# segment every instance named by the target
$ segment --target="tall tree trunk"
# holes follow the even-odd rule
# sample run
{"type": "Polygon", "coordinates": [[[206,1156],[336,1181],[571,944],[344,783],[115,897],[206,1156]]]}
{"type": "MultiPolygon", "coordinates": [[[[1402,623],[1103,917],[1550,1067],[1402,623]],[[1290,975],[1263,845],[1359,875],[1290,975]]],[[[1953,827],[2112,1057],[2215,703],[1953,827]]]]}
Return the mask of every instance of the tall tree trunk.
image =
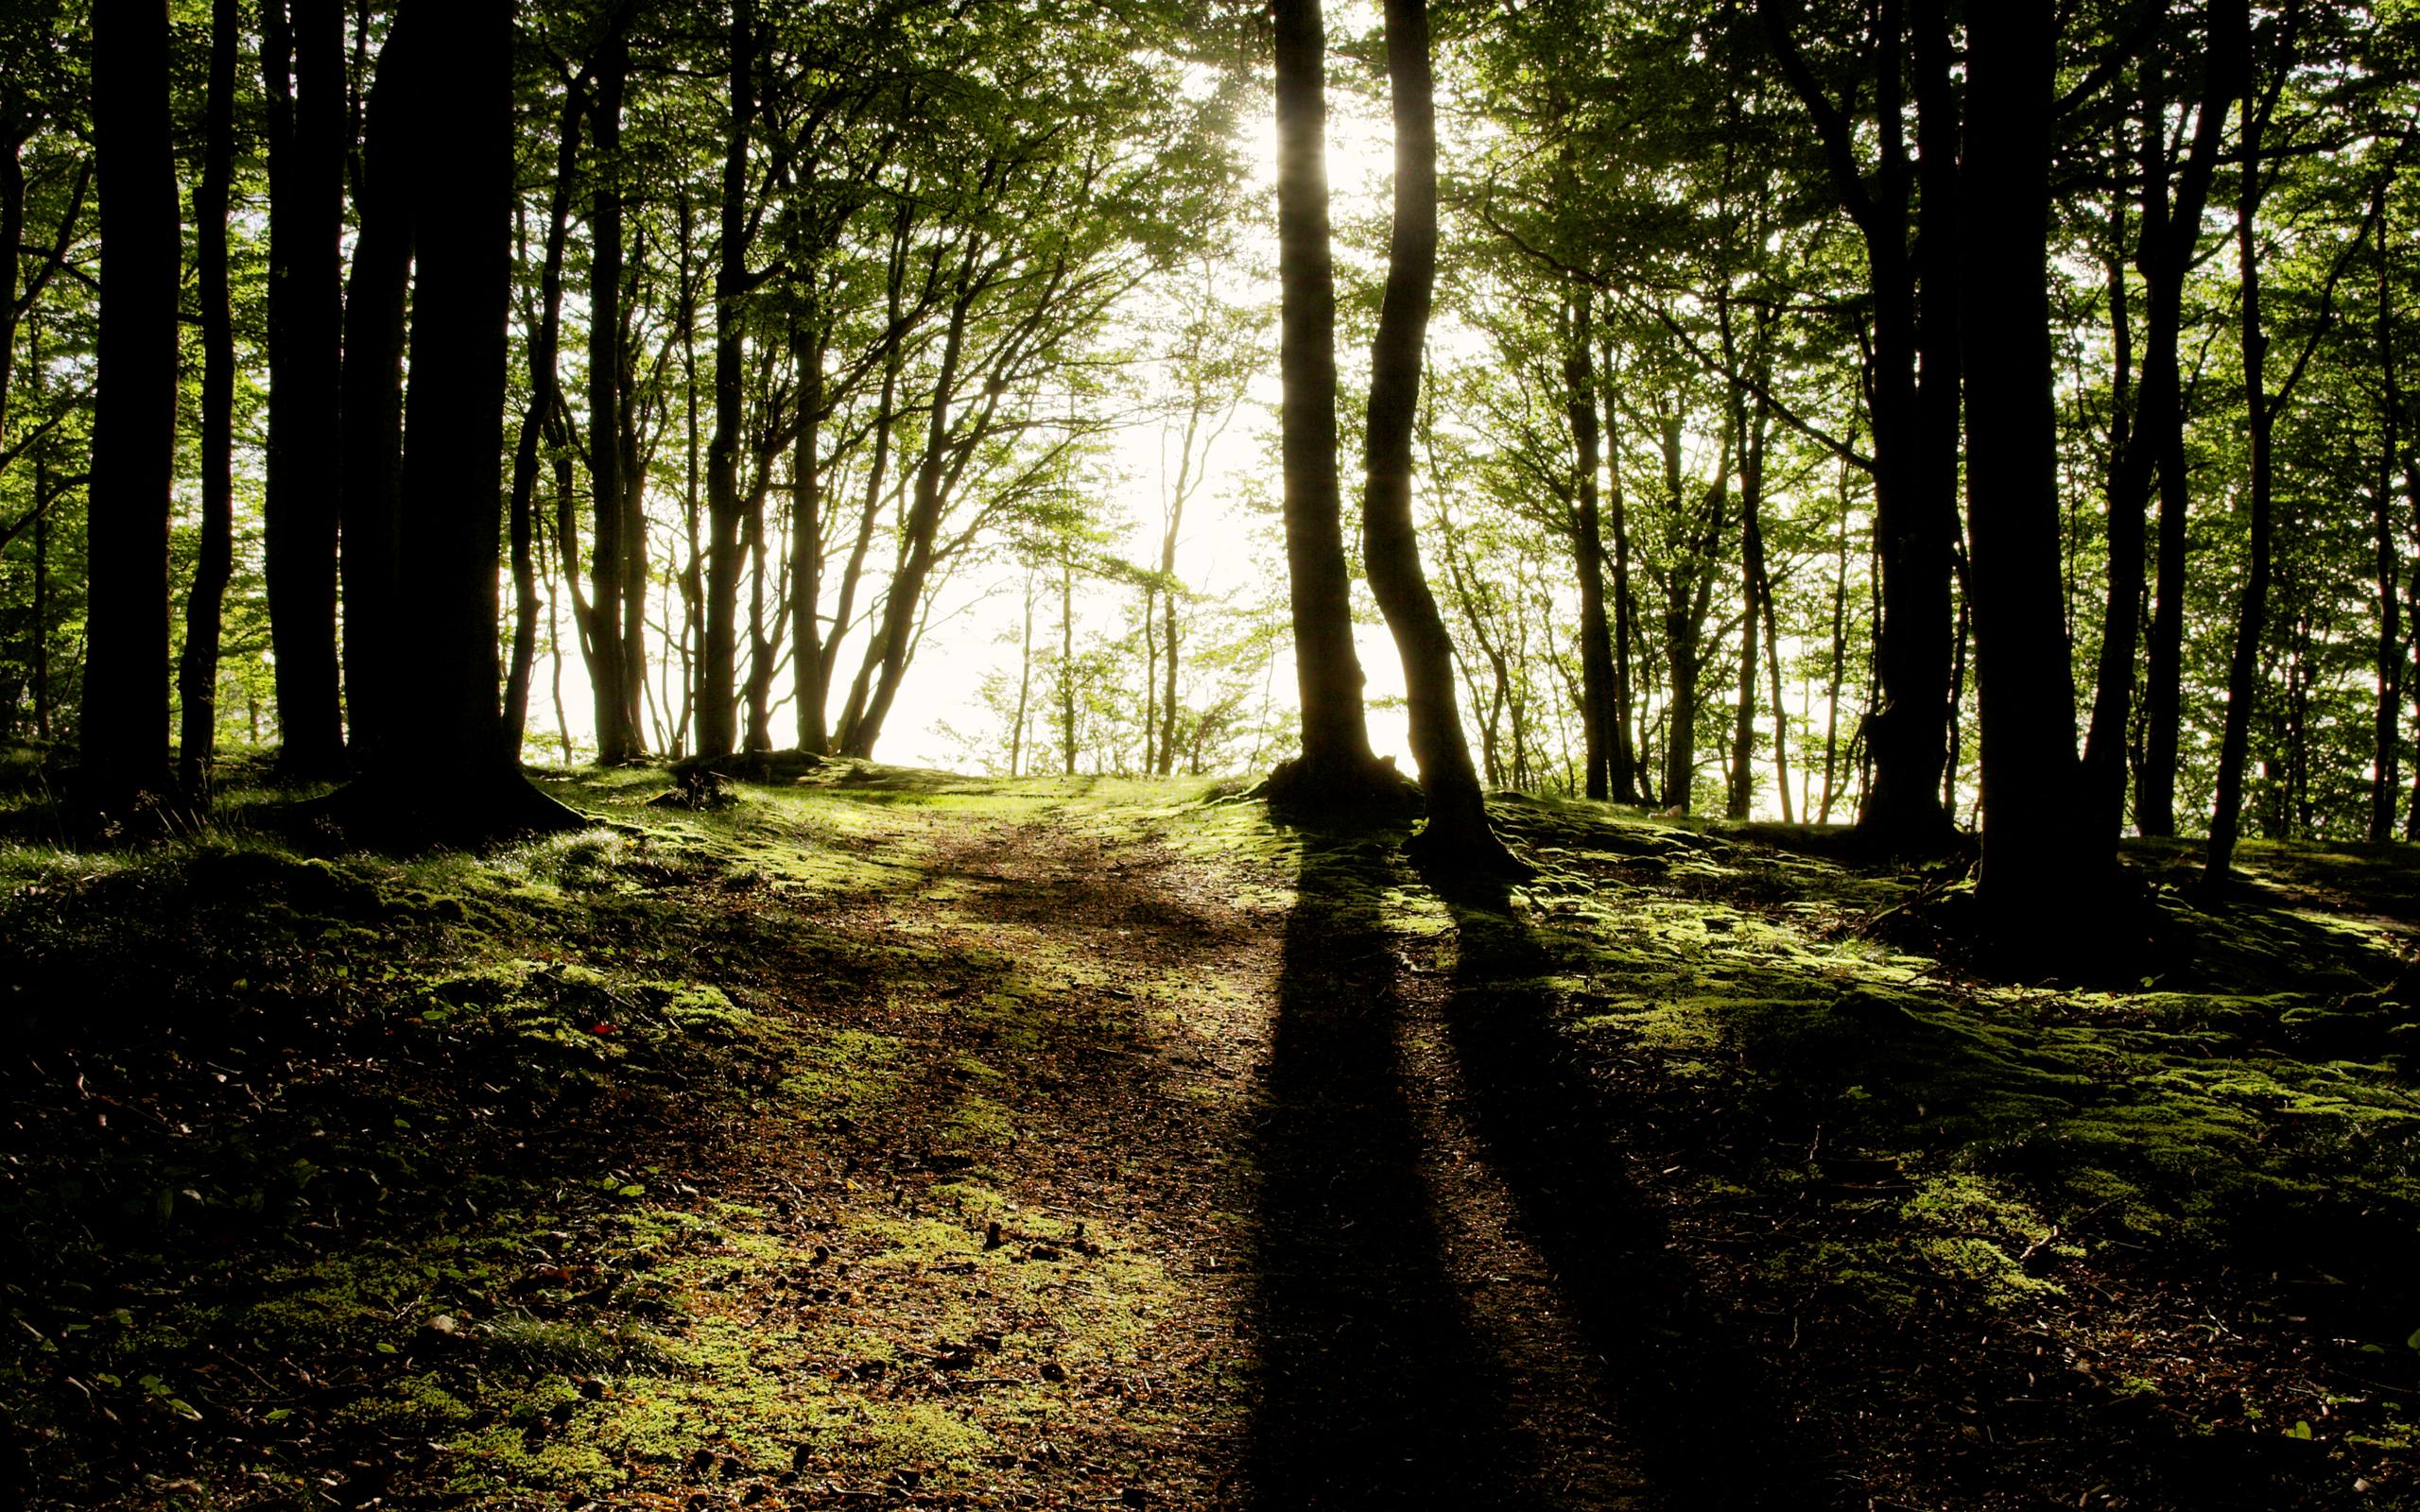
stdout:
{"type": "Polygon", "coordinates": [[[1612,797],[1618,724],[1612,644],[1605,601],[1603,530],[1599,508],[1600,438],[1597,416],[1590,290],[1576,278],[1567,284],[1564,301],[1564,358],[1566,415],[1575,439],[1576,509],[1571,535],[1580,593],[1580,625],[1585,795],[1599,800],[1612,797]]]}
{"type": "Polygon", "coordinates": [[[2171,834],[2179,729],[2187,494],[2183,448],[2184,413],[2179,354],[2184,288],[2199,247],[2204,211],[2223,143],[2226,110],[2244,88],[2249,9],[2246,0],[2212,0],[2207,16],[2207,62],[2191,147],[2179,172],[2169,152],[2167,91],[2153,51],[2139,64],[2144,118],[2140,129],[2141,225],[2135,262],[2145,282],[2142,375],[2130,421],[2118,450],[2109,497],[2109,579],[2094,706],[2083,759],[2084,833],[2114,848],[2124,821],[2125,752],[2134,692],[2145,567],[2144,507],[2155,479],[2159,493],[2155,601],[2144,690],[2144,747],[2135,803],[2137,827],[2146,834],[2171,834]]]}
{"type": "MultiPolygon", "coordinates": [[[[1766,575],[1761,519],[1768,406],[1759,399],[1753,417],[1746,419],[1740,486],[1742,566],[1740,581],[1743,606],[1735,729],[1725,816],[1745,820],[1753,810],[1758,660],[1765,605],[1759,588],[1766,575]]],[[[1777,723],[1784,713],[1776,698],[1774,713],[1777,723]]]]}
{"type": "Polygon", "coordinates": [[[2013,0],[1969,12],[1967,175],[1993,192],[1968,195],[1962,208],[1966,405],[1969,586],[1976,643],[1983,846],[1977,902],[2000,941],[2040,952],[2074,936],[2079,873],[2072,671],[2064,616],[2048,255],[2055,21],[2049,0],[2013,0]]]}
{"type": "MultiPolygon", "coordinates": [[[[824,530],[820,450],[824,394],[825,327],[811,284],[804,321],[805,337],[800,349],[800,423],[792,468],[793,500],[790,603],[796,743],[802,752],[821,753],[829,747],[824,709],[827,691],[818,610],[821,589],[824,530]]],[[[845,627],[835,624],[835,638],[845,632],[845,627]]]]}
{"type": "Polygon", "coordinates": [[[925,448],[915,474],[912,502],[903,525],[898,564],[884,600],[884,611],[858,675],[841,736],[846,752],[861,759],[870,759],[908,662],[924,594],[934,562],[940,523],[946,503],[945,481],[949,473],[950,424],[970,316],[977,291],[977,268],[981,253],[980,237],[969,232],[962,251],[957,284],[928,406],[925,448]]]}
{"type": "Polygon", "coordinates": [[[1284,518],[1303,736],[1300,765],[1279,793],[1314,803],[1353,797],[1369,787],[1375,766],[1364,717],[1363,675],[1353,642],[1350,593],[1343,552],[1337,458],[1334,289],[1325,152],[1325,38],[1320,0],[1273,0],[1278,224],[1281,293],[1281,440],[1284,518]]]}
{"type": "Polygon", "coordinates": [[[1409,741],[1426,795],[1428,820],[1414,841],[1429,856],[1459,868],[1511,868],[1514,863],[1491,827],[1461,719],[1455,684],[1452,643],[1422,570],[1412,507],[1412,445],[1426,336],[1431,306],[1438,240],[1433,84],[1426,0],[1386,0],[1385,24],[1395,155],[1392,219],[1382,308],[1374,344],[1365,437],[1364,555],[1368,578],[1394,639],[1406,679],[1409,741]]]}
{"type": "Polygon", "coordinates": [[[619,765],[639,754],[638,712],[630,696],[620,622],[621,586],[626,555],[645,545],[626,539],[624,508],[622,299],[624,234],[620,126],[631,51],[618,30],[599,47],[593,68],[596,83],[593,115],[595,177],[592,194],[587,385],[592,529],[586,636],[598,765],[619,765]]]}
{"type": "Polygon", "coordinates": [[[88,503],[87,627],[76,806],[89,822],[133,819],[139,808],[168,790],[169,519],[176,435],[180,233],[169,112],[169,28],[165,0],[96,0],[94,6],[92,113],[100,182],[101,261],[96,392],[88,503]]]}
{"type": "Polygon", "coordinates": [[[2266,628],[2268,591],[2272,575],[2273,407],[2266,389],[2265,361],[2269,340],[2264,325],[2262,280],[2257,243],[2257,212],[2263,195],[2261,151],[2265,114],[2247,90],[2243,107],[2236,234],[2240,289],[2238,316],[2249,455],[2249,568],[2238,615],[2229,665],[2228,693],[2216,781],[2215,806],[2206,846],[2203,889],[2213,896],[2224,888],[2239,833],[2251,722],[2258,691],[2258,653],[2266,628]]]}
{"type": "Polygon", "coordinates": [[[317,779],[339,775],[345,765],[338,661],[337,603],[341,469],[339,400],[343,322],[343,195],[348,134],[341,0],[268,0],[263,9],[264,72],[269,96],[270,259],[268,322],[270,386],[264,544],[281,738],[280,769],[291,778],[317,779]]]}
{"type": "Polygon", "coordinates": [[[383,751],[408,740],[415,713],[404,693],[408,663],[389,664],[391,627],[404,612],[402,565],[403,356],[413,246],[408,152],[424,17],[407,9],[398,12],[380,53],[366,104],[361,166],[355,198],[359,226],[347,284],[341,379],[341,561],[346,621],[344,680],[354,760],[365,768],[376,765],[383,751]]]}
{"type": "Polygon", "coordinates": [[[1074,574],[1072,548],[1063,541],[1061,552],[1061,650],[1059,665],[1059,688],[1061,707],[1063,774],[1076,775],[1079,753],[1078,737],[1076,667],[1074,649],[1073,591],[1074,574]]]}
{"type": "Polygon", "coordinates": [[[2369,840],[2379,843],[2394,838],[2400,776],[2398,768],[2403,661],[2401,622],[2402,573],[2394,512],[2395,462],[2400,453],[2401,397],[2394,335],[2393,257],[2387,220],[2387,183],[2382,181],[2375,188],[2371,214],[2377,229],[2377,339],[2383,394],[2379,459],[2375,487],[2374,527],[2379,627],[2377,654],[2377,693],[2369,840]]]}
{"type": "Polygon", "coordinates": [[[575,825],[579,816],[530,786],[510,756],[501,724],[497,656],[499,538],[514,179],[512,103],[513,9],[510,0],[474,0],[448,15],[446,68],[411,67],[401,163],[417,255],[402,484],[401,579],[410,592],[410,608],[383,627],[390,671],[408,667],[416,732],[408,748],[394,745],[334,806],[360,833],[418,844],[575,825]]]}
{"type": "Polygon", "coordinates": [[[716,278],[717,326],[714,357],[715,426],[708,455],[705,645],[698,696],[697,753],[708,757],[730,754],[737,740],[736,681],[737,594],[743,558],[740,536],[745,509],[737,480],[744,398],[743,299],[748,290],[748,147],[754,118],[753,71],[756,38],[752,0],[732,0],[729,26],[729,121],[721,180],[720,230],[716,278]]]}
{"type": "Polygon", "coordinates": [[[1849,464],[1841,464],[1832,619],[1831,650],[1826,696],[1826,725],[1822,799],[1816,823],[1830,824],[1835,797],[1836,761],[1839,750],[1839,706],[1844,680],[1846,644],[1846,591],[1849,564],[1848,543],[1849,464]]]}
{"type": "MultiPolygon", "coordinates": [[[[508,748],[517,760],[522,749],[535,648],[537,570],[534,558],[536,499],[541,440],[556,438],[562,403],[559,371],[561,313],[571,198],[586,99],[583,85],[578,80],[568,90],[560,129],[542,259],[538,313],[527,340],[531,395],[517,434],[510,489],[509,524],[517,610],[512,654],[507,683],[505,715],[508,748]]],[[[568,555],[575,538],[559,523],[559,542],[568,555]]]]}
{"type": "MultiPolygon", "coordinates": [[[[1604,394],[1604,446],[1606,460],[1606,523],[1612,535],[1611,727],[1608,737],[1608,785],[1613,801],[1633,804],[1642,801],[1640,787],[1643,766],[1634,740],[1633,660],[1634,609],[1630,576],[1631,554],[1616,399],[1609,386],[1604,394]]],[[[1601,364],[1608,379],[1613,376],[1611,360],[1601,364]]]]}
{"type": "MultiPolygon", "coordinates": [[[[188,802],[199,806],[206,799],[215,750],[223,600],[233,569],[233,404],[235,370],[229,271],[227,224],[233,142],[233,107],[240,18],[236,0],[213,0],[202,174],[194,193],[198,297],[203,362],[199,415],[201,527],[195,570],[187,599],[185,642],[179,672],[182,724],[179,755],[179,785],[188,802]]],[[[14,281],[0,282],[0,303],[14,298],[14,281]]]]}
{"type": "Polygon", "coordinates": [[[1943,72],[1948,51],[1934,35],[1942,24],[1938,0],[1914,0],[1920,164],[1910,165],[1904,138],[1904,69],[1908,57],[1904,0],[1880,0],[1872,25],[1877,166],[1870,177],[1860,164],[1858,125],[1823,91],[1789,32],[1790,0],[1760,0],[1758,9],[1783,73],[1817,125],[1833,186],[1861,233],[1870,267],[1874,349],[1870,382],[1876,548],[1881,582],[1876,672],[1880,703],[1866,722],[1866,745],[1875,776],[1858,822],[1860,833],[1882,850],[1920,851],[1941,847],[1953,833],[1939,796],[1948,718],[1945,698],[1952,623],[1950,582],[1956,533],[1954,404],[1955,396],[1954,184],[1948,151],[1957,129],[1943,72]],[[1922,181],[1924,208],[1916,247],[1910,249],[1910,190],[1922,181]]]}
{"type": "Polygon", "coordinates": [[[1015,715],[1011,726],[1009,774],[1012,779],[1021,775],[1031,693],[1035,619],[1034,609],[1036,569],[1028,563],[1024,593],[1020,674],[1015,715]]]}

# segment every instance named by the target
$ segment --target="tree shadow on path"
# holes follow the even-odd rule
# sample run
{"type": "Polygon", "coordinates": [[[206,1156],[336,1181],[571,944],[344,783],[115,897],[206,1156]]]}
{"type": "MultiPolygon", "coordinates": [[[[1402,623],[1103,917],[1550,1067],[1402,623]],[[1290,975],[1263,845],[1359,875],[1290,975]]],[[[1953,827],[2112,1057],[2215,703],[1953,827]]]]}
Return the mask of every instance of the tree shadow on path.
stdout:
{"type": "Polygon", "coordinates": [[[1436,1213],[1422,1174],[1420,1139],[1400,1068],[1397,1039],[1402,1010],[1397,937],[1385,925],[1378,888],[1388,873],[1381,841],[1305,834],[1296,901],[1286,926],[1272,1060],[1255,1150],[1260,1174],[1257,1279],[1262,1386],[1249,1446],[1250,1505],[1265,1509],[1511,1506],[1525,1471],[1499,1408],[1503,1396],[1443,1263],[1436,1213]]]}
{"type": "Polygon", "coordinates": [[[1756,1364],[1671,1247],[1668,1225],[1626,1173],[1627,1138],[1608,1091],[1558,1024],[1559,1003],[1542,979],[1556,971],[1557,950],[1520,919],[1501,888],[1440,887],[1457,926],[1458,959],[1444,1023],[1468,1099],[1468,1113],[1494,1173],[1512,1193],[1522,1232],[1552,1270],[1572,1323],[1605,1366],[1619,1417],[1634,1439],[1640,1468],[1660,1503],[1679,1507],[1819,1509],[1843,1503],[1845,1487],[1824,1485],[1756,1364]]]}

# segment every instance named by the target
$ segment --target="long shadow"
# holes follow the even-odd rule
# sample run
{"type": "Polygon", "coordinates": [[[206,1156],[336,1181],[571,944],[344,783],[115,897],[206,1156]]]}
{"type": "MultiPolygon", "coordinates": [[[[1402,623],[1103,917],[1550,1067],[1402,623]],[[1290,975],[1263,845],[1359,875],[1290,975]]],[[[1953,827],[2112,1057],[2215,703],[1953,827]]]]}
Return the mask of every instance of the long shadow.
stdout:
{"type": "Polygon", "coordinates": [[[1419,1139],[1398,1067],[1395,938],[1385,926],[1372,881],[1384,870],[1377,843],[1305,835],[1296,902],[1286,925],[1273,1059],[1255,1152],[1260,1173],[1257,1314],[1261,1340],[1261,1390],[1248,1452],[1252,1506],[1271,1509],[1512,1505],[1525,1471],[1501,1418],[1499,1381],[1465,1326],[1463,1308],[1442,1264],[1438,1226],[1421,1173],[1419,1139]]]}
{"type": "Polygon", "coordinates": [[[1557,1278],[1571,1317],[1605,1365],[1619,1411],[1660,1503],[1676,1507],[1815,1509],[1845,1503],[1846,1489],[1821,1477],[1745,1346],[1731,1337],[1717,1310],[1670,1249],[1667,1225],[1624,1173],[1623,1135],[1602,1091],[1557,1028],[1553,997],[1534,983],[1553,968],[1554,951],[1513,915],[1502,889],[1440,886],[1457,925],[1460,948],[1453,992],[1443,1015],[1486,1160],[1512,1194],[1523,1229],[1557,1278]]]}

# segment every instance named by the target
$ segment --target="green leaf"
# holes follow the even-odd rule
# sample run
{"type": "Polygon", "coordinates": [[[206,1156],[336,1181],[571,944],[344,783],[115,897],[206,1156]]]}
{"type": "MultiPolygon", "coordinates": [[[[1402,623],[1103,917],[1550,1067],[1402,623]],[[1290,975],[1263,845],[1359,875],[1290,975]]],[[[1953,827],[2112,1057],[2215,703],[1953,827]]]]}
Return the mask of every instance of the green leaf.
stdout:
{"type": "Polygon", "coordinates": [[[2310,1440],[2313,1436],[2312,1429],[2308,1420],[2297,1420],[2293,1427],[2287,1431],[2286,1435],[2292,1438],[2303,1440],[2310,1440]]]}

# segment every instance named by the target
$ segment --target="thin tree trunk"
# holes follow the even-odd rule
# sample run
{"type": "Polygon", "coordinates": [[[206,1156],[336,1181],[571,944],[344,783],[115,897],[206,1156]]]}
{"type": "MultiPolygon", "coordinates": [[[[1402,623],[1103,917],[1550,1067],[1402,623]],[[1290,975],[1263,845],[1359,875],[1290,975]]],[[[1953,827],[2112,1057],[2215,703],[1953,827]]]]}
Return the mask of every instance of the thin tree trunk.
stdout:
{"type": "Polygon", "coordinates": [[[2239,327],[2249,454],[2249,570],[2238,610],[2229,666],[2228,693],[2216,781],[2216,799],[2206,849],[2203,887],[2213,895],[2225,885],[2239,832],[2251,721],[2258,691],[2258,651],[2265,632],[2272,565],[2273,408],[2265,387],[2265,360],[2269,340],[2263,322],[2261,270],[2257,246],[2257,212],[2261,198],[2261,140],[2264,116],[2247,90],[2239,148],[2241,160],[2236,231],[2240,292],[2239,327]]]}
{"type": "Polygon", "coordinates": [[[1071,777],[1077,772],[1078,759],[1077,695],[1072,592],[1074,577],[1072,549],[1062,543],[1061,644],[1059,687],[1062,721],[1063,773],[1071,777]]]}
{"type": "Polygon", "coordinates": [[[169,522],[176,437],[180,234],[169,111],[169,24],[164,0],[96,0],[94,6],[92,117],[101,186],[98,367],[88,504],[87,653],[83,678],[76,805],[89,822],[127,821],[168,788],[169,522]]]}
{"type": "Polygon", "coordinates": [[[1579,590],[1584,774],[1583,792],[1598,800],[1612,798],[1619,732],[1614,658],[1605,603],[1604,547],[1598,481],[1601,466],[1600,438],[1597,416],[1590,290],[1575,278],[1565,287],[1564,353],[1566,415],[1574,437],[1577,507],[1572,534],[1579,590]]]}
{"type": "MultiPolygon", "coordinates": [[[[583,89],[576,81],[568,92],[559,135],[542,262],[538,318],[527,338],[531,398],[522,418],[516,441],[510,485],[509,523],[517,609],[512,657],[507,681],[505,713],[507,746],[517,760],[522,747],[535,649],[537,571],[533,556],[535,504],[541,442],[554,428],[561,399],[558,365],[564,256],[568,233],[571,191],[585,105],[583,89]]],[[[559,528],[559,538],[568,547],[572,535],[559,528]]]]}
{"type": "MultiPolygon", "coordinates": [[[[1611,704],[1612,725],[1608,740],[1608,785],[1613,801],[1634,804],[1643,800],[1639,786],[1644,766],[1634,739],[1633,659],[1634,611],[1630,576],[1630,542],[1616,400],[1609,386],[1604,394],[1604,444],[1607,480],[1606,519],[1613,541],[1611,704]]],[[[1609,380],[1614,376],[1609,349],[1602,369],[1609,380]]]]}
{"type": "Polygon", "coordinates": [[[1428,821],[1414,840],[1426,852],[1458,868],[1512,868],[1514,863],[1491,827],[1458,709],[1452,643],[1422,570],[1412,507],[1412,440],[1435,275],[1438,236],[1433,84],[1426,0],[1386,0],[1385,22],[1395,153],[1392,224],[1380,320],[1373,345],[1365,438],[1364,558],[1370,584],[1388,623],[1404,667],[1409,740],[1426,794],[1428,821]]]}
{"type": "MultiPolygon", "coordinates": [[[[196,565],[187,601],[185,641],[179,674],[182,722],[178,784],[189,803],[199,806],[206,800],[216,744],[216,698],[224,596],[233,569],[233,404],[235,369],[229,273],[227,221],[233,142],[233,107],[240,18],[236,0],[213,0],[203,169],[194,194],[198,295],[203,363],[199,415],[201,527],[196,565]]],[[[0,286],[0,303],[8,303],[14,294],[13,275],[0,286]]]]}
{"type": "Polygon", "coordinates": [[[748,289],[748,146],[754,117],[753,69],[756,37],[752,0],[732,0],[728,37],[729,121],[721,180],[720,231],[716,279],[717,330],[714,352],[715,427],[708,454],[705,647],[698,697],[697,754],[709,757],[730,754],[737,739],[736,680],[737,593],[742,563],[743,502],[738,487],[738,457],[744,399],[744,313],[741,301],[748,289]]]}
{"type": "Polygon", "coordinates": [[[1826,724],[1822,800],[1816,823],[1830,824],[1835,797],[1836,761],[1839,748],[1839,706],[1843,685],[1846,645],[1846,590],[1848,568],[1849,463],[1841,463],[1834,593],[1832,607],[1831,653],[1826,698],[1826,724]]]}
{"type": "Polygon", "coordinates": [[[594,63],[594,181],[591,198],[587,397],[592,525],[584,646],[587,656],[598,765],[623,765],[640,752],[636,713],[625,670],[620,593],[627,555],[645,546],[626,539],[622,438],[624,429],[622,285],[625,243],[620,129],[630,55],[627,41],[617,31],[601,44],[594,63]]]}
{"type": "Polygon", "coordinates": [[[1011,726],[1009,774],[1012,779],[1021,775],[1031,692],[1035,618],[1034,613],[1035,569],[1028,563],[1024,592],[1020,674],[1015,715],[1011,726]]]}
{"type": "Polygon", "coordinates": [[[2376,223],[2378,258],[2377,336],[2383,394],[2379,460],[2376,483],[2374,524],[2379,627],[2377,654],[2377,681],[2372,792],[2368,839],[2378,843],[2394,838],[2400,776],[2398,770],[2403,655],[2400,616],[2402,568],[2395,538],[2394,473],[2400,448],[2400,393],[2393,325],[2392,253],[2387,222],[2387,182],[2381,181],[2375,189],[2371,215],[2376,223]]]}
{"type": "MultiPolygon", "coordinates": [[[[830,744],[825,721],[826,683],[818,610],[822,586],[824,530],[820,450],[824,394],[825,326],[811,284],[804,321],[807,335],[800,352],[800,423],[792,468],[793,506],[790,604],[796,742],[801,752],[822,753],[830,744]]],[[[835,624],[834,637],[843,634],[846,627],[835,624]]]]}

